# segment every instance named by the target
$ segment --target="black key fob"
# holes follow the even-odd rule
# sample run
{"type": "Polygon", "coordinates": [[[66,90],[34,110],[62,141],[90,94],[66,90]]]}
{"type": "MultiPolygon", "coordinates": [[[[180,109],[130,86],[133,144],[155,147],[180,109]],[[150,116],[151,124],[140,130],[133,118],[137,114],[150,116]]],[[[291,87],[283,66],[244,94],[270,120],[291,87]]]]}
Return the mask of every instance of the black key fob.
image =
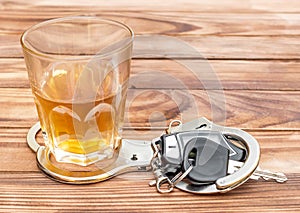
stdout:
{"type": "Polygon", "coordinates": [[[192,165],[192,169],[189,173],[187,177],[195,184],[209,184],[216,181],[218,179],[227,175],[227,171],[229,159],[230,150],[225,146],[222,143],[211,140],[205,137],[198,137],[190,140],[187,144],[184,150],[183,171],[186,171],[192,165]]]}
{"type": "MultiPolygon", "coordinates": [[[[225,162],[229,160],[223,156],[225,152],[229,151],[228,158],[234,160],[243,161],[247,155],[246,150],[235,145],[228,140],[219,132],[206,130],[192,130],[194,131],[179,132],[171,134],[166,134],[161,136],[160,140],[155,143],[160,146],[160,150],[162,166],[164,173],[168,176],[172,178],[173,174],[177,174],[179,170],[183,170],[188,169],[182,164],[186,162],[186,157],[190,155],[195,150],[197,155],[203,154],[210,153],[214,150],[217,152],[221,152],[222,156],[218,156],[217,153],[211,156],[210,162],[216,162],[214,165],[217,165],[217,158],[222,158],[225,162]],[[193,147],[193,143],[196,147],[193,147]]],[[[208,181],[210,182],[214,180],[216,176],[220,176],[221,172],[216,174],[210,178],[204,178],[205,174],[202,172],[200,177],[196,178],[197,174],[196,170],[190,174],[190,178],[198,182],[199,181],[208,181]]],[[[204,161],[196,162],[195,160],[194,164],[198,167],[205,162],[204,161]]],[[[211,168],[210,163],[205,165],[206,173],[211,168]]],[[[197,159],[202,159],[207,157],[198,157],[197,159]]],[[[224,170],[222,170],[222,175],[224,174],[224,170]]],[[[189,161],[192,161],[191,157],[189,161]]],[[[226,169],[227,172],[227,166],[226,169]]]]}

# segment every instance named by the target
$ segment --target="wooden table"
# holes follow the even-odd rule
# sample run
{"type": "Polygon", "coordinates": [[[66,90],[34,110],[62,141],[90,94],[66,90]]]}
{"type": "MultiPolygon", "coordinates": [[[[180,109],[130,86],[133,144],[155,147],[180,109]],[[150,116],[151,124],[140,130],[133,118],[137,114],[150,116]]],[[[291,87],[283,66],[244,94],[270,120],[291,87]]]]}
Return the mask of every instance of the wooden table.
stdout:
{"type": "MultiPolygon", "coordinates": [[[[233,211],[244,212],[300,212],[300,54],[300,2],[296,0],[282,0],[208,1],[180,0],[175,2],[158,0],[144,1],[135,0],[129,1],[79,0],[72,3],[65,0],[56,1],[38,0],[31,1],[1,0],[0,5],[0,135],[0,209],[5,212],[58,211],[74,212],[78,211],[141,212],[229,212],[233,211]],[[261,166],[270,170],[285,172],[289,179],[287,183],[277,184],[272,181],[249,181],[240,187],[226,194],[203,196],[194,195],[176,190],[169,194],[158,194],[154,188],[147,187],[149,180],[153,178],[151,173],[135,173],[123,175],[102,183],[78,186],[57,183],[45,177],[36,166],[35,154],[28,148],[25,140],[28,129],[38,120],[27,76],[19,39],[22,32],[33,24],[52,18],[87,13],[122,21],[131,26],[137,35],[156,34],[175,37],[186,42],[207,58],[223,87],[223,91],[216,88],[206,89],[183,72],[183,67],[175,61],[161,57],[134,57],[132,64],[132,77],[140,77],[145,70],[159,70],[181,79],[186,88],[181,88],[176,84],[169,84],[167,78],[148,72],[143,81],[136,80],[131,83],[128,99],[137,98],[128,103],[127,121],[124,136],[149,139],[158,135],[167,124],[161,117],[164,115],[168,121],[183,116],[186,120],[194,118],[193,109],[186,100],[184,94],[191,94],[194,98],[199,115],[212,119],[211,105],[206,94],[224,92],[227,105],[216,114],[226,112],[226,125],[244,129],[257,138],[261,146],[261,166]],[[179,100],[180,110],[174,109],[173,99],[179,100]],[[160,111],[160,113],[150,116],[153,111],[160,111]],[[149,129],[149,115],[152,128],[149,129]]],[[[200,59],[187,55],[186,58],[195,61],[200,59]]]]}

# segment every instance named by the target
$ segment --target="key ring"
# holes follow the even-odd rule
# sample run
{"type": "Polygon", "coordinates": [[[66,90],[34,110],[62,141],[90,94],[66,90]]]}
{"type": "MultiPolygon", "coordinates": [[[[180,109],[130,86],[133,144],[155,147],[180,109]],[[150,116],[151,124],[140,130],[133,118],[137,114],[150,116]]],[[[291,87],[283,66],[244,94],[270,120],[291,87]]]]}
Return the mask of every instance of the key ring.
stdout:
{"type": "MultiPolygon", "coordinates": [[[[241,142],[245,147],[247,151],[247,157],[242,167],[232,174],[220,178],[214,183],[210,184],[196,185],[189,182],[183,180],[176,182],[176,184],[173,183],[175,187],[181,190],[193,193],[200,194],[223,193],[231,190],[239,186],[249,179],[249,178],[254,172],[258,166],[260,157],[260,148],[258,142],[249,134],[239,129],[220,126],[215,124],[211,122],[205,118],[199,118],[199,119],[183,124],[179,123],[179,125],[174,127],[170,125],[167,131],[168,133],[183,132],[197,129],[215,131],[221,132],[224,136],[229,136],[241,142]]],[[[151,143],[153,147],[157,146],[155,141],[151,143]]],[[[159,162],[162,159],[158,159],[159,162]]],[[[160,191],[159,187],[157,190],[160,191]]]]}

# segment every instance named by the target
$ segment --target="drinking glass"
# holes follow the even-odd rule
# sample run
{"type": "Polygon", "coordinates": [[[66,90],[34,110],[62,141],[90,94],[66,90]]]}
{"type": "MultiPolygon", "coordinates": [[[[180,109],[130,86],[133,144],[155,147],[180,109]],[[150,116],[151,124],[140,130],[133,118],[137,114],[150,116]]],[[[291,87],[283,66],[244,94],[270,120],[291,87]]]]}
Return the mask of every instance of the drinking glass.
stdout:
{"type": "Polygon", "coordinates": [[[130,64],[134,34],[130,28],[122,23],[93,16],[77,16],[50,20],[38,24],[25,31],[21,38],[21,43],[27,68],[31,88],[33,93],[45,144],[58,162],[71,163],[83,166],[87,166],[98,161],[104,162],[113,158],[121,143],[121,133],[124,117],[124,111],[130,71],[130,64]]]}

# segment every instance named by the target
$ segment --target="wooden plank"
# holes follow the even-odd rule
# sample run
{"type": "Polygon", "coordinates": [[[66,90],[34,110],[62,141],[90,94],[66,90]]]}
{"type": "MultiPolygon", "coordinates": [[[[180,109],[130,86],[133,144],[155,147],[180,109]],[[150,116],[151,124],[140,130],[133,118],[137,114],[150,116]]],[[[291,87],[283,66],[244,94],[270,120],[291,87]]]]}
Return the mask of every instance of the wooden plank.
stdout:
{"type": "Polygon", "coordinates": [[[16,35],[11,36],[3,35],[0,34],[0,57],[10,57],[14,58],[15,57],[23,57],[23,55],[19,41],[20,37],[20,35],[14,36],[16,35]]]}
{"type": "MultiPolygon", "coordinates": [[[[300,134],[300,130],[290,130],[276,129],[272,130],[264,129],[257,129],[243,128],[243,130],[254,136],[260,144],[261,148],[266,150],[275,149],[282,149],[287,148],[291,149],[295,148],[296,149],[300,148],[300,143],[298,143],[298,138],[300,134]]],[[[16,122],[8,126],[0,126],[0,135],[1,141],[0,143],[2,147],[13,148],[28,148],[26,142],[26,136],[30,128],[35,122],[28,122],[28,124],[20,126],[20,122],[16,122]]],[[[161,127],[160,129],[156,128],[132,128],[124,127],[122,135],[125,138],[129,138],[139,140],[150,140],[160,135],[164,132],[165,128],[161,127]]],[[[41,133],[38,133],[38,142],[43,143],[42,137],[41,133]]],[[[294,156],[299,158],[300,156],[294,156]]],[[[276,167],[278,165],[272,165],[276,167]]]]}
{"type": "MultiPolygon", "coordinates": [[[[130,89],[128,94],[125,126],[130,127],[150,127],[148,126],[159,127],[166,126],[169,121],[173,119],[180,119],[185,122],[203,116],[207,117],[210,119],[214,118],[214,121],[223,122],[226,117],[226,124],[230,126],[235,126],[241,128],[300,128],[300,115],[299,111],[300,91],[238,91],[190,90],[161,90],[157,89],[147,90],[130,89]]],[[[37,117],[30,89],[18,88],[14,89],[10,88],[0,88],[0,104],[2,108],[0,112],[0,120],[13,122],[20,121],[36,121],[37,117]]]]}
{"type": "MultiPolygon", "coordinates": [[[[288,38],[282,36],[286,35],[299,36],[299,14],[260,14],[259,16],[252,14],[197,14],[184,12],[180,13],[143,12],[139,13],[127,12],[118,13],[114,12],[99,12],[98,15],[108,18],[119,20],[130,25],[137,34],[161,34],[180,37],[178,38],[187,42],[194,47],[205,57],[210,58],[249,58],[254,59],[269,58],[267,59],[277,58],[281,59],[292,58],[299,59],[298,48],[299,50],[298,37],[288,38]]],[[[19,38],[22,32],[30,26],[34,24],[51,18],[73,14],[73,12],[58,12],[56,10],[46,13],[42,12],[38,12],[33,15],[27,11],[18,12],[14,11],[0,13],[0,57],[22,57],[21,48],[19,42],[19,38]],[[15,17],[24,17],[20,20],[15,17]]],[[[182,52],[181,57],[200,57],[199,54],[193,54],[182,52]]],[[[136,43],[137,50],[143,48],[143,52],[145,52],[143,41],[141,45],[136,43]]]]}
{"type": "MultiPolygon", "coordinates": [[[[189,70],[183,65],[187,60],[132,60],[131,77],[131,88],[142,89],[182,89],[186,88],[191,89],[214,89],[235,90],[299,90],[299,83],[294,79],[300,79],[300,61],[259,61],[217,60],[210,60],[206,61],[194,60],[200,65],[194,70],[189,70]],[[201,69],[207,63],[211,64],[212,70],[201,69]],[[221,86],[218,88],[212,83],[219,80],[221,86]],[[205,88],[202,82],[206,82],[210,86],[205,88]]],[[[29,84],[24,59],[0,59],[0,67],[3,67],[0,71],[0,87],[25,88],[29,88],[29,84]]]]}
{"type": "Polygon", "coordinates": [[[207,89],[205,90],[214,89],[235,90],[299,90],[299,83],[294,79],[300,79],[300,63],[297,61],[253,61],[221,60],[210,60],[206,61],[194,60],[193,62],[199,64],[195,68],[191,70],[186,66],[190,64],[190,61],[182,60],[133,60],[132,65],[132,72],[130,81],[132,88],[141,89],[153,89],[157,88],[162,89],[207,89]],[[209,62],[210,68],[205,67],[209,62]],[[216,81],[220,83],[220,86],[216,85],[216,81]]]}
{"type": "MultiPolygon", "coordinates": [[[[171,55],[167,54],[166,57],[166,50],[169,45],[164,47],[160,44],[156,45],[156,49],[152,50],[156,54],[146,55],[150,52],[144,41],[140,42],[135,42],[134,58],[159,58],[168,57],[175,58],[197,58],[220,59],[296,59],[300,59],[299,51],[300,45],[298,41],[299,39],[297,36],[293,37],[280,36],[276,37],[260,36],[247,37],[235,36],[201,36],[197,37],[185,36],[180,36],[176,42],[180,43],[185,42],[188,48],[195,48],[191,53],[191,49],[181,49],[181,47],[175,48],[171,55]]],[[[22,51],[19,42],[20,35],[0,35],[0,57],[23,57],[22,51]]],[[[146,41],[153,45],[154,38],[149,37],[146,41]]],[[[167,37],[163,38],[168,41],[167,37]]],[[[169,38],[174,40],[174,37],[169,38]]]]}
{"type": "Polygon", "coordinates": [[[265,12],[273,13],[276,12],[299,12],[299,1],[295,0],[287,0],[283,2],[280,0],[267,1],[269,0],[246,0],[242,2],[238,0],[206,1],[180,0],[173,3],[156,0],[146,2],[142,2],[138,0],[127,1],[117,0],[112,2],[108,2],[104,0],[92,1],[94,0],[80,0],[75,2],[63,1],[37,0],[26,2],[19,0],[12,0],[8,1],[2,1],[0,5],[0,9],[5,10],[23,10],[36,12],[42,10],[46,11],[55,9],[64,11],[65,10],[74,10],[76,11],[83,8],[92,12],[93,10],[114,11],[122,11],[126,10],[135,11],[145,10],[150,11],[179,11],[200,12],[223,13],[227,11],[243,13],[248,12],[254,13],[265,12]]]}
{"type": "Polygon", "coordinates": [[[136,42],[134,52],[136,58],[162,58],[166,57],[173,58],[196,58],[219,59],[290,59],[299,59],[300,56],[298,51],[300,47],[297,36],[293,37],[280,36],[276,37],[260,36],[247,37],[237,36],[201,36],[197,37],[186,36],[177,37],[178,41],[174,42],[172,48],[172,53],[165,50],[170,48],[171,42],[167,45],[168,39],[163,39],[164,42],[161,43],[157,46],[153,45],[155,38],[151,39],[146,39],[146,42],[136,42]],[[143,55],[148,53],[147,45],[152,45],[154,53],[149,56],[143,55]],[[181,42],[186,42],[186,45],[180,46],[181,42]],[[174,48],[174,45],[178,45],[179,47],[174,48]]]}
{"type": "MultiPolygon", "coordinates": [[[[300,17],[299,13],[288,13],[290,14],[280,13],[273,14],[267,13],[256,14],[250,13],[222,13],[218,14],[204,13],[178,12],[142,11],[136,12],[124,11],[120,12],[110,11],[102,11],[99,7],[99,11],[92,12],[94,15],[119,21],[125,23],[131,27],[137,35],[142,34],[161,34],[173,36],[181,36],[185,35],[202,36],[208,35],[223,36],[235,36],[239,35],[246,36],[253,36],[258,35],[267,36],[300,35],[300,17]]],[[[32,13],[25,11],[18,11],[14,10],[4,11],[0,14],[0,34],[5,34],[9,35],[16,34],[20,35],[26,29],[35,24],[52,18],[68,16],[74,15],[74,11],[69,8],[62,11],[53,7],[52,11],[39,10],[32,13]],[[19,20],[17,17],[23,17],[19,20]]],[[[86,12],[82,8],[77,12],[86,12]]]]}
{"type": "Polygon", "coordinates": [[[282,211],[295,212],[300,209],[299,202],[296,202],[300,199],[299,174],[291,174],[289,181],[283,184],[277,184],[273,182],[259,181],[250,181],[229,193],[211,196],[203,196],[186,193],[175,189],[173,193],[163,195],[156,192],[154,188],[148,186],[149,176],[144,179],[136,179],[142,175],[136,173],[130,178],[118,177],[102,183],[78,186],[56,183],[44,177],[40,174],[32,173],[12,173],[6,174],[0,173],[1,184],[0,205],[1,210],[8,211],[32,212],[33,211],[65,211],[69,212],[86,211],[101,212],[99,211],[120,212],[162,212],[182,212],[184,209],[199,212],[232,212],[236,211],[241,212],[265,212],[282,211]],[[268,200],[268,206],[264,203],[268,200]]]}
{"type": "MultiPolygon", "coordinates": [[[[264,130],[266,131],[258,130],[246,130],[251,134],[259,141],[261,148],[261,157],[260,164],[262,168],[266,168],[275,171],[279,171],[289,173],[296,173],[300,172],[300,167],[299,163],[300,157],[300,145],[298,142],[300,135],[300,130],[264,130]]],[[[0,172],[15,172],[20,171],[31,172],[38,171],[35,159],[35,154],[29,148],[26,143],[26,136],[30,125],[26,128],[13,127],[11,128],[0,128],[0,162],[1,160],[0,172]]],[[[124,138],[128,138],[146,140],[150,140],[162,134],[163,130],[147,129],[149,130],[141,130],[125,129],[123,135],[124,138]]],[[[42,143],[41,135],[39,135],[39,141],[42,143]]]]}
{"type": "Polygon", "coordinates": [[[24,59],[18,59],[10,58],[12,59],[5,58],[7,59],[1,59],[0,57],[0,68],[1,66],[0,75],[0,87],[13,87],[28,88],[30,87],[26,68],[24,59]]]}

